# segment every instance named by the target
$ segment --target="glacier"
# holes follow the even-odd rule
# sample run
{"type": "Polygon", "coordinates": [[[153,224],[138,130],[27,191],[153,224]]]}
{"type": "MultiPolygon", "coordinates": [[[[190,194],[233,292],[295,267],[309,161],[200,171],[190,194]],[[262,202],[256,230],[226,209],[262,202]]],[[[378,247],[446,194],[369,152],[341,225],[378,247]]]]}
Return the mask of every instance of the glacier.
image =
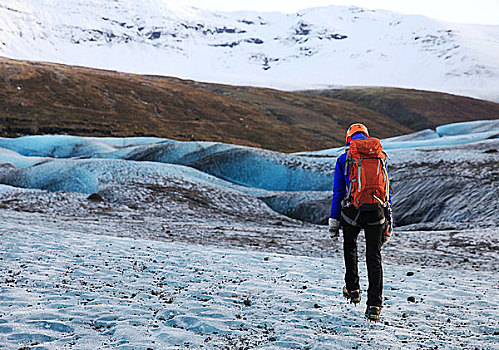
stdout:
{"type": "MultiPolygon", "coordinates": [[[[341,242],[332,242],[322,221],[328,218],[334,162],[344,148],[288,154],[229,144],[209,142],[184,142],[155,138],[102,138],[55,135],[0,138],[0,286],[0,348],[62,349],[79,348],[151,349],[198,348],[318,349],[337,348],[488,348],[499,342],[497,274],[499,147],[497,120],[448,125],[382,141],[387,149],[394,192],[395,231],[391,242],[383,248],[384,272],[384,305],[381,322],[371,324],[363,319],[364,306],[352,306],[342,299],[343,267],[341,242]]],[[[359,244],[361,289],[366,290],[365,241],[361,234],[359,244]]]]}
{"type": "MultiPolygon", "coordinates": [[[[439,126],[435,130],[427,129],[413,133],[394,137],[381,140],[383,149],[391,152],[395,150],[402,150],[402,152],[423,147],[428,147],[460,145],[470,143],[492,139],[499,138],[499,120],[491,120],[489,121],[476,121],[455,123],[439,126]]],[[[311,152],[297,152],[298,155],[311,156],[337,156],[344,152],[344,147],[334,148],[311,152]]]]}
{"type": "MultiPolygon", "coordinates": [[[[200,348],[315,349],[364,347],[405,349],[438,347],[487,348],[497,343],[498,309],[497,275],[487,271],[469,270],[458,267],[457,271],[417,264],[385,263],[385,301],[382,322],[372,324],[362,320],[364,309],[347,304],[341,297],[342,264],[340,255],[322,258],[218,248],[209,249],[200,245],[173,243],[91,234],[85,226],[54,230],[38,222],[28,223],[24,220],[19,225],[9,221],[2,227],[0,259],[10,267],[0,269],[2,284],[0,291],[0,340],[4,348],[61,349],[72,348],[155,349],[200,348]],[[406,300],[412,296],[415,302],[406,300]]],[[[366,275],[362,271],[361,280],[366,281],[366,275]]]]}
{"type": "Polygon", "coordinates": [[[352,6],[331,6],[307,9],[292,14],[243,11],[227,13],[174,5],[162,0],[135,1],[89,0],[4,0],[0,5],[0,55],[9,58],[77,65],[133,73],[172,76],[199,81],[269,87],[287,90],[317,89],[344,86],[390,86],[447,92],[497,101],[499,94],[499,26],[450,23],[422,16],[407,15],[381,10],[374,11],[352,6]]]}
{"type": "MultiPolygon", "coordinates": [[[[0,183],[13,186],[54,191],[66,191],[90,194],[98,193],[117,200],[122,194],[119,186],[151,186],[168,187],[170,182],[179,187],[179,181],[210,188],[210,192],[228,191],[260,200],[278,213],[291,218],[316,223],[327,222],[335,158],[345,151],[343,147],[313,152],[286,154],[255,148],[212,142],[185,142],[155,138],[104,138],[49,135],[20,137],[15,139],[0,138],[0,161],[3,165],[0,175],[0,183]]],[[[403,136],[381,140],[390,157],[389,168],[393,178],[395,217],[400,224],[408,225],[436,221],[490,223],[497,219],[495,181],[497,174],[499,124],[497,120],[451,124],[403,136]],[[426,194],[426,199],[415,204],[413,199],[417,191],[426,194]],[[458,204],[466,200],[463,196],[475,199],[466,205],[458,204]],[[456,206],[445,204],[450,201],[456,202],[456,206]],[[462,188],[460,193],[452,189],[462,188]]]]}

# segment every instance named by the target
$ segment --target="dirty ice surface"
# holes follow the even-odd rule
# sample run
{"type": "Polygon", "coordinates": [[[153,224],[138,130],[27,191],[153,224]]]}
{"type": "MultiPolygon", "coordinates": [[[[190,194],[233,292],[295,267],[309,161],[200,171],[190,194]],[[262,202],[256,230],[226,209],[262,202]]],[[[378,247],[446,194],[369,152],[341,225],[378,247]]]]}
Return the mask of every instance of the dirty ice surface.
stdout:
{"type": "MultiPolygon", "coordinates": [[[[324,259],[267,252],[216,248],[193,244],[168,243],[141,239],[121,238],[85,232],[49,229],[35,222],[4,225],[1,241],[0,340],[3,348],[12,349],[30,345],[32,349],[88,349],[105,348],[128,349],[219,348],[300,349],[363,348],[368,346],[374,348],[494,348],[498,343],[498,317],[499,298],[497,274],[463,269],[451,270],[411,263],[407,264],[385,263],[384,307],[382,320],[373,325],[363,319],[364,305],[353,306],[344,301],[341,295],[343,264],[339,253],[324,259]]],[[[365,269],[361,268],[362,285],[365,293],[365,269]]]]}
{"type": "MultiPolygon", "coordinates": [[[[385,283],[383,319],[374,325],[363,320],[364,304],[355,307],[342,300],[343,270],[341,242],[332,242],[321,224],[329,214],[334,163],[342,148],[302,154],[284,154],[259,149],[211,142],[182,142],[153,138],[91,138],[68,136],[34,136],[0,140],[0,349],[82,349],[259,348],[263,349],[400,348],[497,348],[499,343],[498,279],[499,213],[499,121],[485,121],[450,125],[382,141],[390,157],[396,228],[392,240],[383,249],[385,283]]],[[[361,286],[366,295],[365,246],[362,234],[359,239],[361,286]]]]}

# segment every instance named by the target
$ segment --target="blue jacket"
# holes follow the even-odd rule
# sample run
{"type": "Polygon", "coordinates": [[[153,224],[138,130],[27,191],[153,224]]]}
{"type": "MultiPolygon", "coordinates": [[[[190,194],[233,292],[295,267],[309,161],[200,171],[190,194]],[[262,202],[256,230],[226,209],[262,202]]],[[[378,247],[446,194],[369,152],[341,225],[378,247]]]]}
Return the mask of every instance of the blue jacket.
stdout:
{"type": "MultiPolygon", "coordinates": [[[[345,166],[347,155],[349,143],[347,143],[347,147],[345,153],[339,156],[336,162],[334,173],[333,195],[331,209],[330,218],[340,220],[341,210],[341,203],[346,194],[347,190],[347,185],[349,181],[349,170],[348,168],[345,176],[345,166]]],[[[352,136],[352,140],[355,139],[363,139],[368,138],[363,134],[359,133],[352,136]]],[[[390,191],[389,200],[391,206],[391,193],[390,191]]]]}

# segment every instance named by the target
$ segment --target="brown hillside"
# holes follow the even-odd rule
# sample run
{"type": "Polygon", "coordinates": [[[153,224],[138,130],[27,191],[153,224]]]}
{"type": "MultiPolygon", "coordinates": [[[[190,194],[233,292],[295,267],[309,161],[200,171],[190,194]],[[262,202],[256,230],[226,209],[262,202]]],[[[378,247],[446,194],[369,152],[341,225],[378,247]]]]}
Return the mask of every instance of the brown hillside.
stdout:
{"type": "MultiPolygon", "coordinates": [[[[392,117],[355,103],[326,96],[258,88],[208,84],[167,77],[144,76],[70,66],[0,59],[0,135],[10,137],[29,134],[70,134],[88,136],[155,136],[183,140],[207,140],[254,146],[286,152],[327,148],[344,144],[344,132],[352,122],[364,122],[376,137],[387,137],[407,133],[417,129],[409,127],[403,122],[394,121],[392,117]]],[[[441,117],[440,107],[436,106],[427,113],[429,120],[441,117]]],[[[473,100],[477,109],[487,102],[473,100]]],[[[487,119],[487,117],[473,113],[474,119],[487,119]]]]}
{"type": "Polygon", "coordinates": [[[416,131],[428,128],[433,129],[437,126],[456,122],[491,119],[499,119],[499,104],[497,103],[443,93],[408,89],[381,87],[364,87],[356,88],[321,90],[311,90],[306,92],[351,102],[390,117],[395,121],[416,131]]]}

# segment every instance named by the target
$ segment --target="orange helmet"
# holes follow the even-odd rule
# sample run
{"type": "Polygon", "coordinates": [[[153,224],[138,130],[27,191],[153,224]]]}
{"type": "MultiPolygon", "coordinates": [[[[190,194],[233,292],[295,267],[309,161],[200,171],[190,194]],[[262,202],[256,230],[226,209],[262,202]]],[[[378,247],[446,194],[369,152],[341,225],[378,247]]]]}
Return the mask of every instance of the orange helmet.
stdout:
{"type": "Polygon", "coordinates": [[[369,137],[369,135],[367,127],[365,125],[358,123],[354,124],[352,124],[348,129],[346,135],[346,143],[348,143],[350,142],[353,135],[360,132],[364,134],[367,137],[369,137]]]}

